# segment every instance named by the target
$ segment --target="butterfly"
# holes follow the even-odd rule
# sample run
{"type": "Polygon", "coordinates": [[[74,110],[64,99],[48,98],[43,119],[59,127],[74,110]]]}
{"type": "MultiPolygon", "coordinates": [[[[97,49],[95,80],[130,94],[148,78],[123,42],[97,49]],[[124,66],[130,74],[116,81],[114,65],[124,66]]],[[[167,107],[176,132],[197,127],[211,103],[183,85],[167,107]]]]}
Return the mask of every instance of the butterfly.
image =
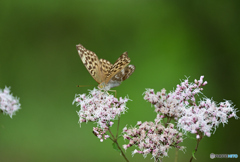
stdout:
{"type": "Polygon", "coordinates": [[[112,64],[108,61],[104,59],[98,59],[97,55],[93,52],[89,50],[88,50],[80,44],[79,43],[76,47],[79,55],[83,63],[90,74],[95,80],[98,84],[98,88],[101,90],[109,91],[111,88],[116,87],[120,85],[122,81],[126,80],[135,70],[135,66],[133,65],[127,65],[130,63],[130,59],[127,52],[124,52],[117,60],[114,64],[112,64]]]}

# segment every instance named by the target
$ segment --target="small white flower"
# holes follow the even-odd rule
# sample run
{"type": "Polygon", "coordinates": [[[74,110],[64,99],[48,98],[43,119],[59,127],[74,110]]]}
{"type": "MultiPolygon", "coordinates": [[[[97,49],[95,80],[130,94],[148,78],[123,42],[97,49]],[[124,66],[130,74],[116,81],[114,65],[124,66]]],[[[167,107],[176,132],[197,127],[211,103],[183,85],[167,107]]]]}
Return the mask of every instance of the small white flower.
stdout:
{"type": "Polygon", "coordinates": [[[174,129],[174,125],[173,124],[169,124],[166,129],[159,121],[159,123],[151,122],[146,122],[142,123],[141,125],[136,124],[136,126],[132,128],[129,128],[128,131],[123,131],[124,140],[125,139],[129,140],[128,146],[127,144],[123,146],[125,150],[130,147],[132,146],[136,146],[138,148],[133,151],[132,155],[137,154],[135,153],[142,154],[144,158],[145,157],[149,154],[151,154],[155,159],[158,158],[163,158],[164,156],[168,156],[168,149],[171,147],[169,146],[173,147],[180,148],[179,143],[183,141],[182,137],[182,133],[179,133],[178,130],[174,129]]]}
{"type": "Polygon", "coordinates": [[[4,114],[8,114],[12,119],[12,115],[13,115],[20,109],[21,103],[20,105],[19,100],[16,96],[15,98],[11,93],[10,95],[10,88],[6,87],[5,88],[2,92],[2,89],[0,89],[0,109],[4,114]]]}
{"type": "MultiPolygon", "coordinates": [[[[228,101],[224,102],[220,102],[219,107],[215,102],[208,98],[203,99],[205,100],[200,101],[199,106],[187,107],[185,108],[183,116],[178,120],[178,127],[184,130],[184,131],[188,131],[192,133],[197,135],[196,138],[201,138],[198,134],[198,130],[199,130],[207,136],[210,137],[213,130],[217,128],[220,123],[225,124],[228,122],[228,115],[229,117],[231,113],[237,112],[236,111],[233,107],[228,101]]],[[[231,117],[233,117],[237,118],[237,116],[235,115],[231,117]]]]}
{"type": "Polygon", "coordinates": [[[73,100],[73,104],[76,104],[76,106],[80,106],[80,110],[76,113],[79,115],[79,122],[80,124],[84,122],[89,122],[89,121],[97,123],[98,127],[99,128],[94,128],[98,130],[99,134],[94,135],[98,135],[98,139],[99,137],[102,142],[104,138],[105,139],[109,138],[109,136],[105,134],[109,127],[110,127],[114,124],[113,120],[116,120],[117,116],[124,114],[127,110],[126,103],[129,99],[127,97],[118,99],[113,96],[99,90],[94,88],[94,89],[90,91],[88,95],[84,94],[81,94],[75,95],[75,99],[73,100]]]}

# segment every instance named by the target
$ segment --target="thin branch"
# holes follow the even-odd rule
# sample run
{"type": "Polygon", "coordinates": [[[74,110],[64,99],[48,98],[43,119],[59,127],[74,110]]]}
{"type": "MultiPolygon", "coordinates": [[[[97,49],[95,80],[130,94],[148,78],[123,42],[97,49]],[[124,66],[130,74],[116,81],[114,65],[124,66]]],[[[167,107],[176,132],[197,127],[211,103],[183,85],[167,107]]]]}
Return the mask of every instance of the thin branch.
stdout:
{"type": "Polygon", "coordinates": [[[113,142],[117,144],[118,149],[120,150],[122,155],[127,162],[129,162],[129,161],[125,155],[123,151],[119,145],[117,141],[117,137],[116,139],[110,129],[108,129],[110,134],[111,134],[112,138],[113,138],[113,142]]]}
{"type": "Polygon", "coordinates": [[[175,162],[177,162],[178,156],[178,150],[180,149],[176,148],[175,155],[175,162]]]}
{"type": "Polygon", "coordinates": [[[118,121],[117,130],[116,137],[118,140],[118,134],[120,121],[120,114],[118,117],[118,121]]]}
{"type": "MultiPolygon", "coordinates": [[[[201,137],[197,140],[197,144],[195,148],[194,157],[196,153],[200,142],[203,137],[201,133],[200,136],[201,137]]],[[[192,162],[193,158],[193,154],[190,159],[190,162],[192,162]]]]}

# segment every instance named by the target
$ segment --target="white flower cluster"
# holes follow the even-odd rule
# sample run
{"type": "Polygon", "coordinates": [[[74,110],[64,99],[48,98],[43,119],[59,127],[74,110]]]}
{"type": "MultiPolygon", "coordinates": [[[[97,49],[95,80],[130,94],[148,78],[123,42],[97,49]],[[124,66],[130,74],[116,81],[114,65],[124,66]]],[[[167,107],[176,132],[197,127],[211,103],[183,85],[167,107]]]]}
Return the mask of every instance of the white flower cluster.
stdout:
{"type": "Polygon", "coordinates": [[[135,145],[135,146],[139,147],[133,151],[133,155],[137,153],[142,154],[145,158],[148,154],[152,154],[152,155],[155,160],[156,161],[163,158],[163,157],[168,156],[168,152],[169,148],[173,147],[178,148],[181,150],[185,148],[183,146],[179,146],[178,144],[183,141],[182,135],[183,134],[178,132],[178,130],[174,129],[174,125],[170,123],[167,127],[165,127],[159,122],[160,123],[154,122],[145,122],[143,123],[139,121],[135,127],[128,129],[126,126],[123,130],[123,138],[129,140],[129,144],[122,146],[125,150],[130,147],[135,145]]]}
{"type": "Polygon", "coordinates": [[[187,79],[182,82],[181,81],[181,85],[177,85],[177,87],[175,91],[170,93],[169,95],[173,98],[177,99],[179,102],[181,107],[182,106],[186,106],[190,104],[196,105],[195,102],[195,96],[200,93],[203,89],[202,87],[206,85],[207,83],[207,81],[203,82],[203,80],[204,76],[202,76],[201,75],[200,80],[195,79],[194,83],[189,83],[188,79],[187,79]]]}
{"type": "Polygon", "coordinates": [[[114,124],[113,120],[118,116],[125,113],[127,109],[126,104],[126,103],[129,99],[125,97],[126,98],[120,98],[119,100],[112,95],[107,94],[106,92],[101,92],[103,91],[94,88],[94,89],[90,91],[89,95],[84,94],[80,94],[76,95],[73,104],[76,103],[77,106],[80,106],[80,111],[78,112],[79,118],[79,123],[87,122],[89,121],[93,122],[97,122],[99,128],[101,128],[101,131],[94,129],[94,134],[98,136],[101,140],[106,130],[114,124]]]}
{"type": "Polygon", "coordinates": [[[0,89],[0,109],[3,113],[9,115],[12,119],[12,115],[13,115],[20,109],[21,103],[20,105],[19,100],[16,96],[15,98],[11,93],[10,95],[10,88],[6,87],[5,88],[4,90],[0,89]]]}
{"type": "Polygon", "coordinates": [[[93,127],[93,134],[99,138],[102,143],[104,138],[105,140],[110,137],[110,136],[105,133],[108,131],[108,127],[107,129],[97,128],[99,127],[93,127]]]}
{"type": "Polygon", "coordinates": [[[167,94],[165,89],[162,89],[162,91],[155,94],[153,89],[148,89],[145,93],[144,99],[148,101],[155,106],[155,110],[158,114],[158,118],[154,120],[162,119],[166,117],[170,118],[174,118],[177,123],[178,128],[182,129],[186,132],[191,132],[192,134],[196,134],[196,138],[198,139],[205,135],[210,137],[213,129],[216,129],[219,124],[222,123],[224,124],[228,122],[228,118],[233,117],[238,118],[236,114],[236,110],[229,101],[221,102],[218,107],[215,102],[207,98],[202,101],[198,104],[196,101],[196,97],[203,89],[202,87],[208,83],[205,81],[203,81],[204,76],[201,76],[199,80],[195,79],[194,83],[189,83],[188,79],[184,80],[181,84],[177,86],[176,90],[167,94]]]}
{"type": "Polygon", "coordinates": [[[181,115],[181,111],[182,112],[179,104],[179,100],[176,99],[171,96],[173,95],[166,94],[166,90],[164,89],[161,90],[161,92],[158,92],[155,94],[153,89],[147,89],[145,93],[144,99],[149,101],[150,103],[154,105],[156,114],[157,113],[161,113],[162,114],[162,118],[167,117],[173,118],[177,120],[181,115]]]}
{"type": "Polygon", "coordinates": [[[165,117],[173,118],[176,120],[180,117],[182,116],[182,112],[189,103],[189,100],[191,104],[195,104],[195,95],[199,93],[203,90],[202,86],[206,86],[207,82],[203,82],[203,75],[202,77],[201,75],[200,80],[195,80],[195,83],[189,83],[187,78],[183,83],[182,81],[181,85],[177,85],[177,86],[176,90],[167,94],[165,89],[162,89],[161,92],[158,92],[155,94],[153,89],[148,89],[144,92],[145,94],[144,99],[148,101],[152,104],[153,104],[155,108],[155,112],[160,113],[165,117]]]}
{"type": "Polygon", "coordinates": [[[185,131],[191,132],[192,134],[196,134],[196,138],[198,139],[202,133],[207,136],[210,137],[213,130],[213,129],[217,130],[216,129],[220,123],[226,124],[227,123],[229,118],[234,117],[237,119],[236,111],[233,107],[231,103],[229,101],[221,102],[218,107],[218,105],[213,101],[209,99],[204,99],[206,100],[201,101],[199,105],[189,107],[189,108],[185,109],[185,111],[183,115],[178,121],[178,127],[185,131]]]}

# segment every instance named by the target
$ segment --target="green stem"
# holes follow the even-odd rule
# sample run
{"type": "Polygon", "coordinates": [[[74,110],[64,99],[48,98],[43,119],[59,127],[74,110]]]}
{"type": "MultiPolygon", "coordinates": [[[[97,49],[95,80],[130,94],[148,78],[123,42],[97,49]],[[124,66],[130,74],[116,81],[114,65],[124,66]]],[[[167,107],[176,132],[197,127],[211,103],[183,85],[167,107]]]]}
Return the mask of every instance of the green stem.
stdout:
{"type": "Polygon", "coordinates": [[[175,155],[175,162],[177,162],[178,156],[178,150],[180,149],[176,148],[175,155]]]}
{"type": "Polygon", "coordinates": [[[109,133],[110,133],[113,139],[113,142],[117,144],[118,149],[120,150],[122,155],[127,162],[129,162],[129,161],[125,155],[123,151],[119,145],[117,141],[117,137],[116,139],[115,137],[109,128],[109,133]]]}
{"type": "Polygon", "coordinates": [[[118,140],[118,134],[120,121],[120,114],[118,117],[118,121],[117,130],[116,137],[118,140]]]}
{"type": "Polygon", "coordinates": [[[166,124],[164,121],[165,129],[167,127],[171,120],[171,118],[167,117],[167,119],[166,124]]]}
{"type": "MultiPolygon", "coordinates": [[[[195,148],[194,157],[196,153],[200,142],[203,137],[201,133],[200,135],[200,137],[201,138],[197,139],[197,144],[195,148]]],[[[190,162],[192,162],[193,158],[193,154],[190,159],[190,162]]]]}

